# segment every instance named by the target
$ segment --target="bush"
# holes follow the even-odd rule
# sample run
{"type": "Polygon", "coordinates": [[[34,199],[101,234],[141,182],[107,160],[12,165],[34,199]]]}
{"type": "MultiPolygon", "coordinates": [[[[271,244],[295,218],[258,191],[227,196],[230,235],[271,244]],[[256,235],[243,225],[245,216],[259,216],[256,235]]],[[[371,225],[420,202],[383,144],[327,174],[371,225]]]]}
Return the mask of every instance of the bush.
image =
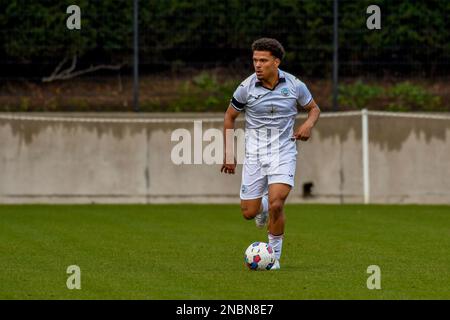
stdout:
{"type": "Polygon", "coordinates": [[[382,86],[365,84],[359,80],[354,83],[341,85],[339,89],[339,104],[344,107],[348,107],[352,109],[356,109],[369,108],[378,109],[382,108],[388,111],[444,111],[441,97],[427,91],[427,89],[417,84],[413,84],[408,81],[398,83],[392,86],[383,88],[382,86]]]}
{"type": "Polygon", "coordinates": [[[388,103],[387,110],[392,111],[415,111],[419,110],[424,111],[442,111],[443,108],[441,98],[430,93],[424,88],[406,81],[398,84],[392,87],[387,90],[387,96],[391,102],[388,103]]]}
{"type": "MultiPolygon", "coordinates": [[[[328,76],[332,68],[331,59],[333,51],[330,41],[333,35],[333,2],[312,0],[248,1],[231,0],[225,1],[199,0],[155,0],[140,2],[139,12],[140,30],[140,55],[143,64],[167,70],[183,70],[187,66],[227,66],[231,64],[241,67],[248,64],[251,43],[263,35],[278,38],[287,50],[285,65],[306,75],[320,77],[328,76]]],[[[28,65],[36,69],[27,71],[41,77],[46,76],[65,58],[77,54],[80,63],[86,66],[99,63],[131,65],[133,36],[133,1],[102,0],[98,1],[79,0],[75,2],[82,9],[82,28],[78,31],[70,31],[64,26],[67,18],[66,8],[76,1],[34,0],[0,0],[0,59],[19,65],[28,65]]],[[[449,1],[375,0],[382,9],[382,30],[368,31],[366,27],[366,9],[374,0],[341,1],[339,9],[339,28],[340,74],[383,74],[388,71],[404,74],[410,73],[403,65],[414,66],[423,62],[417,70],[432,74],[437,72],[447,75],[450,52],[449,40],[450,36],[449,1]]]]}
{"type": "Polygon", "coordinates": [[[353,109],[360,109],[367,108],[371,100],[378,98],[379,96],[383,94],[384,90],[381,86],[364,84],[361,80],[359,80],[353,84],[346,84],[340,85],[339,90],[339,96],[338,98],[339,104],[345,107],[350,107],[353,109]]]}
{"type": "Polygon", "coordinates": [[[230,80],[220,83],[216,76],[206,72],[203,72],[190,81],[186,81],[180,88],[180,96],[172,102],[170,102],[166,110],[175,111],[223,111],[227,108],[232,95],[239,82],[237,81],[230,80]]]}

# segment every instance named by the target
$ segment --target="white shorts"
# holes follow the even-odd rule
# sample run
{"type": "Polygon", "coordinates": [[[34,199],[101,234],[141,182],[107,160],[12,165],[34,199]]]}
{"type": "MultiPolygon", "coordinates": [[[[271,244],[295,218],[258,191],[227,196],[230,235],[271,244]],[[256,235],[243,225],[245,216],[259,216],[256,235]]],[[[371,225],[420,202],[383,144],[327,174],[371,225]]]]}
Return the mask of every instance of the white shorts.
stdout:
{"type": "Polygon", "coordinates": [[[279,164],[272,164],[269,162],[260,162],[250,163],[244,162],[242,173],[242,179],[240,193],[240,198],[243,200],[247,200],[260,198],[268,192],[268,185],[276,183],[283,183],[294,187],[294,182],[296,166],[296,162],[295,158],[288,161],[284,161],[279,164]]]}

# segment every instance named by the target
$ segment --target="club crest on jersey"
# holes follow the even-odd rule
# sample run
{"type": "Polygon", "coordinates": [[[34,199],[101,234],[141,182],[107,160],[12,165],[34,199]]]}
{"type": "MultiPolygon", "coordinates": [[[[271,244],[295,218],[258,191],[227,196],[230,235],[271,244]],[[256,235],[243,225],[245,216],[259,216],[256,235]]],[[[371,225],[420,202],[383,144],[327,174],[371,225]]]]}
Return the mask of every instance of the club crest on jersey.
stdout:
{"type": "Polygon", "coordinates": [[[284,96],[288,96],[289,95],[289,91],[288,88],[282,88],[281,90],[281,94],[284,96]]]}

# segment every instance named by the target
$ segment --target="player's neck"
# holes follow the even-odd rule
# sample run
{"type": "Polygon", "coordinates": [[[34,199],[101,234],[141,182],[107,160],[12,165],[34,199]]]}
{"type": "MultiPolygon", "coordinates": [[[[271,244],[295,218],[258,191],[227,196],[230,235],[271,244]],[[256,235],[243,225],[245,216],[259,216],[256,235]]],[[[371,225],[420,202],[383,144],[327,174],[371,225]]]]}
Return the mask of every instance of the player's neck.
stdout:
{"type": "Polygon", "coordinates": [[[264,87],[271,89],[273,89],[278,83],[279,79],[279,75],[278,70],[277,71],[273,76],[266,80],[265,79],[261,80],[262,83],[264,87]]]}

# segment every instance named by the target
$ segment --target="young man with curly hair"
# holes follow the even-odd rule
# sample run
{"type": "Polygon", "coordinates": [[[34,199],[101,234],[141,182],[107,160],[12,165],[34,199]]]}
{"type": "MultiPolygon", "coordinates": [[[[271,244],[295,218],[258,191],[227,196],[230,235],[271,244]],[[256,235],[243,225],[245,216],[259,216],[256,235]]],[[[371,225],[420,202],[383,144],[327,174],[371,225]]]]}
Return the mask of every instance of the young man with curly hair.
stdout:
{"type": "MultiPolygon", "coordinates": [[[[293,186],[296,166],[296,140],[306,141],[310,138],[312,129],[319,118],[320,110],[305,84],[294,76],[278,68],[285,54],[284,48],[277,40],[269,38],[262,38],[257,40],[252,44],[254,73],[242,82],[235,91],[224,117],[224,139],[227,147],[227,130],[235,130],[235,121],[241,112],[245,112],[245,147],[246,153],[243,167],[241,188],[240,193],[242,214],[246,220],[255,219],[256,225],[261,228],[268,224],[268,235],[269,243],[275,251],[276,261],[271,270],[280,269],[280,262],[285,225],[284,204],[293,186]],[[309,116],[294,132],[295,119],[300,107],[307,111],[309,116]]],[[[236,163],[232,148],[226,148],[224,162],[221,171],[227,174],[235,174],[236,163]]]]}

